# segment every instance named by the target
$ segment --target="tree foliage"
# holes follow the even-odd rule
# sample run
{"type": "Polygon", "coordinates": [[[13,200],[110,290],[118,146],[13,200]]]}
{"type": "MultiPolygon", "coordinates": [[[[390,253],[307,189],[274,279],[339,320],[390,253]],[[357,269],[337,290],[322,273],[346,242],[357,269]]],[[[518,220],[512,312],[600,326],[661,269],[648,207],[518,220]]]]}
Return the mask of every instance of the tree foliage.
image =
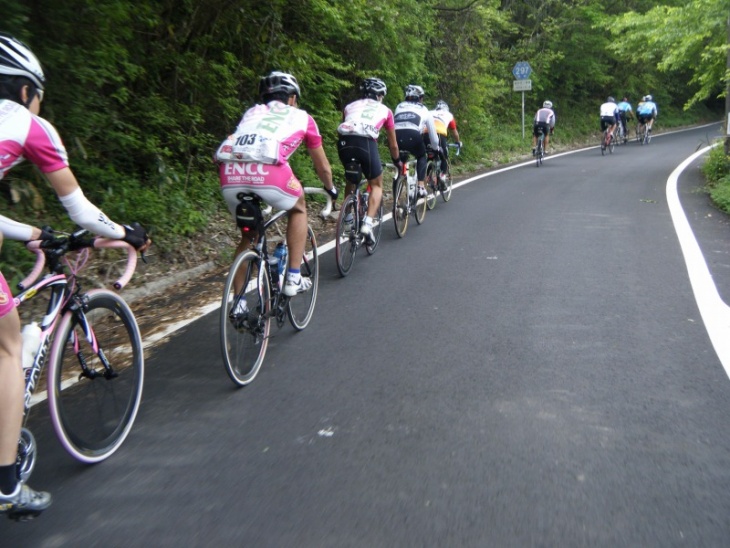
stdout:
{"type": "MultiPolygon", "coordinates": [[[[466,157],[478,161],[508,135],[517,133],[520,97],[511,91],[511,68],[517,61],[528,60],[533,68],[534,92],[528,95],[528,111],[548,97],[557,105],[561,120],[593,113],[606,94],[641,94],[662,87],[680,104],[696,102],[718,89],[723,73],[716,58],[724,48],[720,28],[727,16],[729,0],[694,0],[686,8],[675,1],[619,0],[421,0],[175,0],[27,0],[23,2],[0,0],[1,30],[15,34],[32,46],[47,70],[48,86],[42,114],[58,127],[68,149],[72,165],[88,197],[115,219],[140,221],[154,230],[158,244],[203,230],[210,216],[222,207],[212,152],[238,121],[243,111],[256,101],[259,77],[275,68],[295,73],[303,89],[302,106],[316,118],[338,179],[343,178],[334,147],[342,107],[356,96],[356,86],[363,77],[380,76],[388,85],[387,105],[395,108],[407,83],[424,85],[429,105],[442,98],[453,107],[466,148],[466,157]],[[672,77],[691,73],[691,88],[672,77]],[[680,30],[692,29],[691,40],[680,39],[680,30]]],[[[14,185],[17,204],[0,206],[11,216],[43,225],[50,217],[68,223],[41,177],[28,169],[13,171],[2,184],[14,185]]],[[[318,184],[306,153],[293,156],[293,169],[306,184],[318,184]]]]}

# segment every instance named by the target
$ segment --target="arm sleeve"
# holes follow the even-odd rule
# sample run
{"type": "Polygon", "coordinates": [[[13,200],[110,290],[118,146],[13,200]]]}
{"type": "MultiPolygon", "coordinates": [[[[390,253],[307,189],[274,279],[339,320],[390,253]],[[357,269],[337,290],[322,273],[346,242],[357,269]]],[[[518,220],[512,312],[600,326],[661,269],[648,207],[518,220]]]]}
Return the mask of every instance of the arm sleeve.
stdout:
{"type": "Polygon", "coordinates": [[[87,199],[80,188],[78,188],[70,194],[59,199],[67,211],[71,219],[83,228],[103,237],[114,239],[122,239],[126,233],[123,227],[113,222],[100,210],[87,199]]]}
{"type": "Polygon", "coordinates": [[[426,123],[432,148],[434,151],[439,149],[439,144],[437,132],[434,122],[433,117],[429,116],[426,123]]]}
{"type": "Polygon", "coordinates": [[[31,239],[33,227],[32,226],[17,222],[4,216],[0,215],[0,233],[6,238],[10,240],[27,241],[31,239]]]}

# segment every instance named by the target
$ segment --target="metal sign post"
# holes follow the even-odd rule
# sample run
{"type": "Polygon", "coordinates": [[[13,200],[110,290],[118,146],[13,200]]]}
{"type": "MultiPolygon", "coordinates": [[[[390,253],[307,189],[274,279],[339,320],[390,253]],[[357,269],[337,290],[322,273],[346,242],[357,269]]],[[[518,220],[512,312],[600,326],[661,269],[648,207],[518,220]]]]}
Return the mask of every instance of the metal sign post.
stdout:
{"type": "Polygon", "coordinates": [[[525,91],[530,91],[532,87],[529,77],[531,73],[531,68],[528,62],[521,61],[515,64],[512,70],[513,75],[516,79],[513,83],[513,91],[522,91],[522,96],[521,100],[522,106],[521,108],[522,112],[522,138],[525,139],[525,91]]]}

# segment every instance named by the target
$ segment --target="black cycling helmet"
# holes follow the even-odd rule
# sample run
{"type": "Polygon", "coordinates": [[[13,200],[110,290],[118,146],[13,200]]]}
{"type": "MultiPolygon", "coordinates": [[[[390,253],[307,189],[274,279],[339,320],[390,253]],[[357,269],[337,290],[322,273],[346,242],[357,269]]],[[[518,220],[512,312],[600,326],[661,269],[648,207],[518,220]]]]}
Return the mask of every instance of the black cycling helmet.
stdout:
{"type": "Polygon", "coordinates": [[[420,100],[424,98],[425,92],[421,86],[411,84],[411,85],[406,86],[405,91],[405,99],[415,99],[420,100]]]}
{"type": "Polygon", "coordinates": [[[21,76],[29,79],[38,89],[43,90],[45,87],[45,77],[39,61],[29,48],[24,43],[5,33],[0,33],[0,74],[11,76],[21,76]]]}
{"type": "Polygon", "coordinates": [[[362,82],[360,86],[360,90],[364,96],[385,96],[387,93],[387,86],[381,79],[377,78],[367,78],[362,82]]]}
{"type": "Polygon", "coordinates": [[[261,78],[259,88],[259,93],[261,97],[278,93],[284,93],[289,96],[294,94],[299,100],[301,97],[301,93],[299,85],[295,77],[290,74],[278,71],[273,71],[268,75],[261,78]]]}
{"type": "Polygon", "coordinates": [[[614,97],[610,96],[609,96],[607,100],[609,102],[615,102],[615,101],[614,97]]]}

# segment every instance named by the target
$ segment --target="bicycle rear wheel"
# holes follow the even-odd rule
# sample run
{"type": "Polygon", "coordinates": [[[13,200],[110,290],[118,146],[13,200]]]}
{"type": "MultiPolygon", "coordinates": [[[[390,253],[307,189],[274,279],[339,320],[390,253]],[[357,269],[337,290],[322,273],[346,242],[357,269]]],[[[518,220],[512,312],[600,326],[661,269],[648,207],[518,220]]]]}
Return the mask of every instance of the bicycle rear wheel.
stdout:
{"type": "Polygon", "coordinates": [[[337,225],[335,243],[335,255],[338,271],[342,277],[347,276],[353,265],[358,245],[358,231],[357,220],[358,222],[356,195],[352,193],[345,198],[340,209],[337,225]],[[344,222],[346,218],[349,218],[349,223],[344,222]]]}
{"type": "Polygon", "coordinates": [[[319,259],[315,235],[311,227],[312,226],[308,226],[308,232],[304,252],[300,266],[301,276],[309,278],[312,284],[310,289],[293,297],[289,298],[287,309],[287,314],[292,325],[296,330],[300,331],[306,328],[312,317],[316,302],[318,291],[319,269],[319,259]]]}
{"type": "Polygon", "coordinates": [[[375,216],[373,219],[372,238],[373,242],[372,244],[368,243],[366,238],[366,243],[365,247],[368,254],[372,255],[377,247],[380,240],[382,228],[382,222],[384,213],[384,209],[382,197],[375,216]]]}
{"type": "Polygon", "coordinates": [[[605,129],[602,135],[601,148],[600,146],[602,155],[605,155],[606,149],[606,148],[607,133],[605,129]]]}
{"type": "Polygon", "coordinates": [[[220,334],[221,351],[226,371],[235,385],[244,386],[252,382],[261,368],[268,343],[271,326],[271,293],[268,272],[258,254],[252,251],[247,251],[238,255],[232,265],[225,283],[220,312],[220,334]],[[237,292],[234,286],[234,280],[241,289],[237,292]]]}
{"type": "Polygon", "coordinates": [[[399,238],[403,237],[407,231],[409,216],[409,200],[407,180],[405,176],[399,176],[394,183],[393,207],[392,216],[394,221],[396,232],[399,238]]]}
{"type": "Polygon", "coordinates": [[[614,152],[615,146],[615,142],[616,140],[612,134],[609,137],[608,150],[609,148],[609,154],[611,154],[614,152]]]}
{"type": "Polygon", "coordinates": [[[538,138],[537,143],[535,154],[536,160],[536,167],[539,168],[542,163],[543,153],[543,149],[544,137],[541,133],[538,138]]]}
{"type": "Polygon", "coordinates": [[[436,204],[437,180],[437,175],[435,172],[435,166],[434,162],[429,162],[427,168],[425,187],[427,192],[426,203],[427,210],[432,210],[436,204]]]}
{"type": "Polygon", "coordinates": [[[66,312],[59,322],[50,354],[48,377],[48,395],[51,418],[55,431],[64,448],[77,460],[87,463],[99,462],[111,456],[121,445],[128,435],[134,423],[141,401],[144,377],[144,357],[140,332],[133,313],[122,297],[107,289],[99,289],[88,292],[83,312],[66,312]]]}

